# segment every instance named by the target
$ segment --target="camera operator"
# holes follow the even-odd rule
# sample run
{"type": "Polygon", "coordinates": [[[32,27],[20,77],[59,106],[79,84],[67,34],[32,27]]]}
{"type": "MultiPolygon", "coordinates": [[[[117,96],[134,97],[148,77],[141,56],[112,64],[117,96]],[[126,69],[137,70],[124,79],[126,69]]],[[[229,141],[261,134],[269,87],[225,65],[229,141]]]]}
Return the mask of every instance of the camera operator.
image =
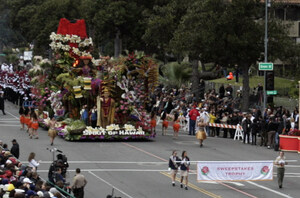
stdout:
{"type": "Polygon", "coordinates": [[[61,175],[63,179],[64,177],[65,179],[65,174],[63,174],[64,166],[63,161],[61,160],[57,160],[53,162],[50,166],[48,174],[48,178],[50,182],[55,183],[56,181],[55,182],[57,170],[59,170],[59,175],[61,175]]]}
{"type": "Polygon", "coordinates": [[[66,177],[67,169],[69,166],[68,161],[67,163],[67,158],[66,156],[62,154],[58,154],[57,157],[57,161],[61,160],[60,163],[61,163],[60,166],[62,170],[62,174],[64,178],[66,177]]]}

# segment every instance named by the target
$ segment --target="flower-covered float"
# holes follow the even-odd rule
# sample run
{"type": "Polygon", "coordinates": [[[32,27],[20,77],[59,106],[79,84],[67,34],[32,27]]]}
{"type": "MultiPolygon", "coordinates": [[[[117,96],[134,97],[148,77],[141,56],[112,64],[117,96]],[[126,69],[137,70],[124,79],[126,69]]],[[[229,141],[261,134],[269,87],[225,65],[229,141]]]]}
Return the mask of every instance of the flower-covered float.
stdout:
{"type": "Polygon", "coordinates": [[[92,51],[93,43],[91,38],[87,38],[84,20],[77,20],[81,23],[75,27],[74,23],[66,23],[66,19],[61,19],[57,33],[51,33],[50,38],[51,42],[50,46],[54,53],[55,60],[51,62],[47,61],[42,61],[34,66],[29,72],[32,79],[32,94],[36,104],[38,104],[39,112],[40,125],[47,128],[51,117],[53,116],[57,119],[56,126],[59,135],[67,140],[104,139],[147,139],[155,137],[155,133],[151,132],[149,115],[146,111],[146,107],[152,93],[156,88],[158,80],[158,66],[153,58],[145,55],[141,52],[132,53],[117,59],[113,59],[109,57],[102,57],[95,59],[92,55],[92,51]]]}

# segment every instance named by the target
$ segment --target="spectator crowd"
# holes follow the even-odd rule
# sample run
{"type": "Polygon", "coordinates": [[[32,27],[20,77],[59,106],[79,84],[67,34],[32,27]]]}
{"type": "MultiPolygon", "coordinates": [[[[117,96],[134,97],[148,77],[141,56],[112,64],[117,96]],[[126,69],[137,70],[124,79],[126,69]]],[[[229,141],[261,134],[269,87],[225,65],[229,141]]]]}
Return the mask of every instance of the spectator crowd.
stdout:
{"type": "MultiPolygon", "coordinates": [[[[186,88],[178,89],[171,89],[167,90],[162,87],[157,89],[156,93],[151,96],[152,100],[148,107],[148,111],[152,111],[152,114],[156,114],[158,122],[162,121],[164,126],[167,126],[165,122],[175,122],[174,118],[178,118],[180,120],[181,128],[187,130],[189,135],[194,135],[198,130],[198,124],[201,118],[206,123],[205,130],[207,136],[213,137],[234,138],[235,133],[235,129],[209,126],[209,124],[217,123],[231,125],[238,125],[242,126],[244,135],[243,142],[254,145],[266,146],[268,148],[275,148],[278,146],[279,134],[286,134],[293,130],[298,128],[299,118],[299,113],[297,109],[291,112],[283,107],[273,107],[269,106],[263,111],[261,111],[259,106],[253,107],[247,112],[243,112],[240,110],[240,106],[242,99],[241,91],[239,89],[234,96],[232,87],[229,83],[225,88],[223,84],[217,92],[213,89],[208,90],[200,100],[186,88]],[[259,142],[257,142],[257,137],[261,137],[259,142]]],[[[258,96],[257,100],[258,104],[261,98],[262,85],[258,85],[256,92],[258,96]]]]}

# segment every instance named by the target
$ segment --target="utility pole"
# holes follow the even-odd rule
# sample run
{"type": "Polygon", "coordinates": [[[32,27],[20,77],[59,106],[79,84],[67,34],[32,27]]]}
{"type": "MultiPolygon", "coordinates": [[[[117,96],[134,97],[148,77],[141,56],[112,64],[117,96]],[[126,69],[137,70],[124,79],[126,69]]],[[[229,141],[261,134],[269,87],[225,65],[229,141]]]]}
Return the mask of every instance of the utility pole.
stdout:
{"type": "MultiPolygon", "coordinates": [[[[264,47],[264,62],[267,63],[268,61],[268,7],[272,6],[271,5],[271,1],[270,3],[271,0],[265,0],[265,30],[264,47]]],[[[267,101],[266,86],[266,71],[264,71],[264,81],[263,92],[264,96],[263,111],[265,110],[267,101]]]]}

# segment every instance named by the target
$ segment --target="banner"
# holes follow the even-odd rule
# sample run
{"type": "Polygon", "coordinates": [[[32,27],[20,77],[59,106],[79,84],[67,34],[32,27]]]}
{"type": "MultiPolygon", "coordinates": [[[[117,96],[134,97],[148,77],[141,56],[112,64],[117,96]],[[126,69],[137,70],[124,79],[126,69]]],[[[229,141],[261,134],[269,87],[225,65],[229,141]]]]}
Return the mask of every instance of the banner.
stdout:
{"type": "Polygon", "coordinates": [[[273,161],[205,161],[201,162],[197,162],[197,180],[200,181],[256,181],[269,180],[273,180],[273,161]]]}

